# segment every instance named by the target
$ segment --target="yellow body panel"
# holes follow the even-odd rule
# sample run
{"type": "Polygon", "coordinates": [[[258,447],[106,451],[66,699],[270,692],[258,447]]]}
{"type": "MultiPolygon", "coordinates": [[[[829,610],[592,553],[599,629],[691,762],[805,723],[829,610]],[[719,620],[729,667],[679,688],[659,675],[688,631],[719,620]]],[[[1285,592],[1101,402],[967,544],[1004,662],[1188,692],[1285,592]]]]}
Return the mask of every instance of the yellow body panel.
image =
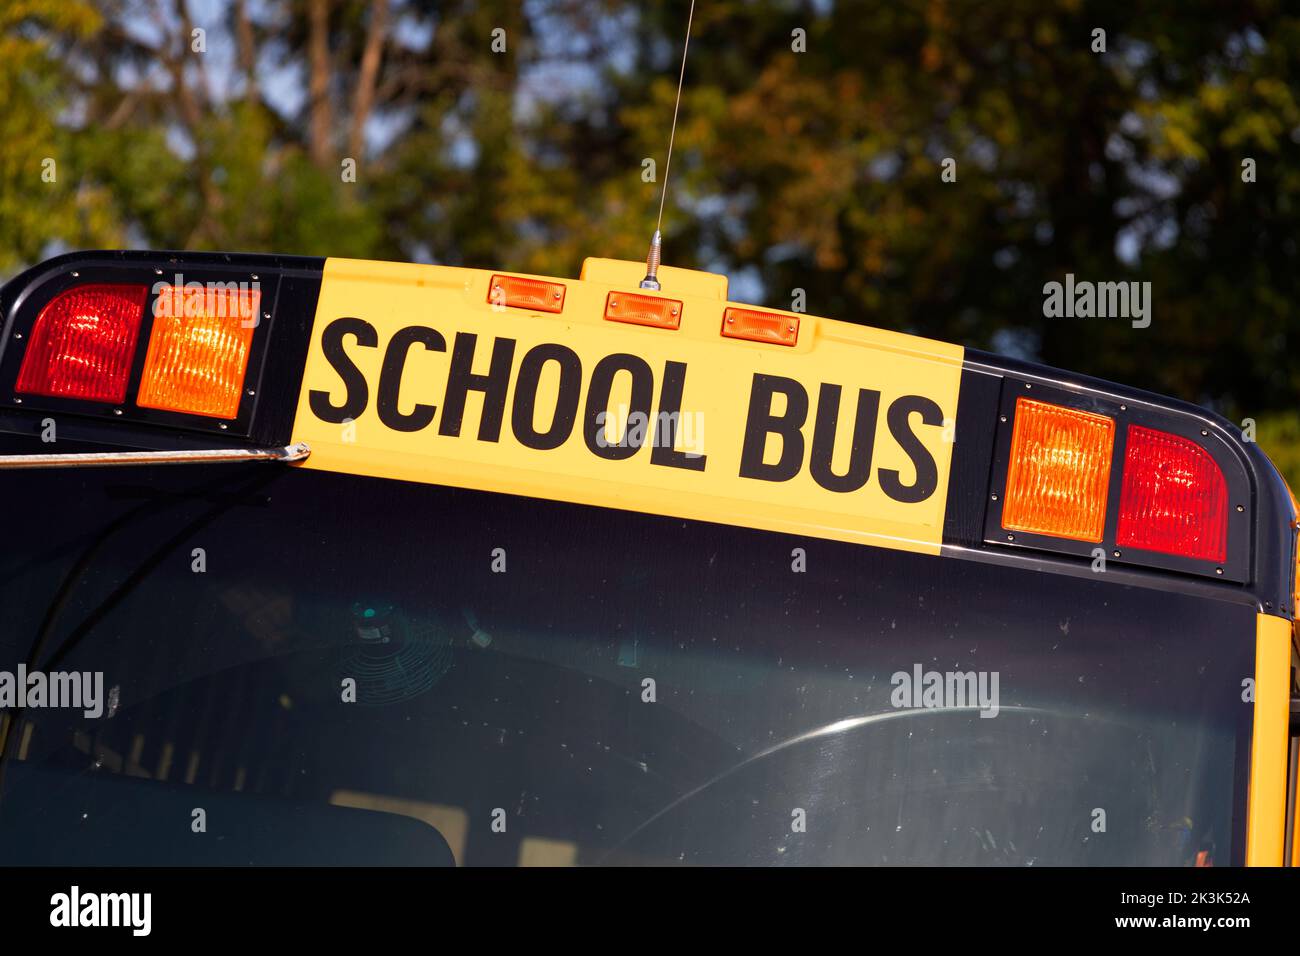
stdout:
{"type": "MultiPolygon", "coordinates": [[[[638,264],[589,259],[583,280],[562,280],[567,287],[560,315],[489,305],[490,271],[329,258],[326,263],[293,435],[313,449],[304,467],[531,496],[935,553],[940,549],[963,352],[961,347],[806,315],[784,313],[800,323],[797,345],[791,347],[722,337],[725,280],[686,270],[661,269],[662,296],[683,302],[681,326],[675,331],[607,321],[603,316],[609,292],[638,292],[638,264]],[[650,435],[659,412],[680,411],[674,465],[651,460],[656,449],[641,446],[622,460],[610,460],[589,448],[586,411],[596,364],[616,354],[646,363],[653,378],[650,435]],[[809,401],[806,419],[790,447],[804,444],[797,471],[783,481],[740,474],[756,374],[796,382],[809,401]],[[486,375],[498,340],[515,342],[500,428],[493,441],[480,436],[484,392],[469,390],[459,434],[442,434],[444,400],[457,336],[475,335],[471,371],[486,375]],[[841,387],[830,473],[846,474],[860,401],[878,391],[878,410],[861,431],[874,434],[869,477],[859,488],[832,491],[817,481],[810,464],[820,407],[833,405],[827,385],[841,387]],[[527,354],[541,345],[544,352],[569,351],[581,362],[574,426],[556,448],[527,447],[513,419],[521,401],[534,434],[551,430],[557,407],[572,407],[573,389],[562,389],[560,361],[532,362],[540,371],[533,388],[520,389],[519,376],[527,354]],[[417,405],[437,407],[428,425],[407,432],[388,427],[377,413],[386,356],[390,365],[388,414],[412,415],[417,405]],[[335,421],[351,392],[339,364],[356,366],[367,396],[350,421],[335,421]],[[343,318],[361,320],[374,343],[362,344],[356,335],[335,335],[343,318]],[[672,367],[683,385],[678,409],[663,392],[672,367]],[[409,348],[388,349],[400,329],[407,338],[409,348]],[[322,341],[331,334],[336,339],[333,363],[322,341]]],[[[620,371],[602,406],[615,423],[605,430],[604,442],[617,443],[632,395],[632,371],[620,371]]],[[[754,423],[763,462],[771,466],[784,454],[784,440],[754,423]]],[[[761,412],[780,418],[791,400],[783,392],[758,401],[761,412]]]]}
{"type": "MultiPolygon", "coordinates": [[[[1289,865],[1293,867],[1300,867],[1300,783],[1293,779],[1290,781],[1291,791],[1290,815],[1291,827],[1290,835],[1291,847],[1289,865]]],[[[1291,742],[1291,761],[1290,766],[1295,767],[1300,756],[1300,742],[1293,738],[1291,742]]]]}
{"type": "Polygon", "coordinates": [[[1285,839],[1288,751],[1288,736],[1292,623],[1286,619],[1261,613],[1257,619],[1254,718],[1247,825],[1247,866],[1279,866],[1283,864],[1285,839]]]}

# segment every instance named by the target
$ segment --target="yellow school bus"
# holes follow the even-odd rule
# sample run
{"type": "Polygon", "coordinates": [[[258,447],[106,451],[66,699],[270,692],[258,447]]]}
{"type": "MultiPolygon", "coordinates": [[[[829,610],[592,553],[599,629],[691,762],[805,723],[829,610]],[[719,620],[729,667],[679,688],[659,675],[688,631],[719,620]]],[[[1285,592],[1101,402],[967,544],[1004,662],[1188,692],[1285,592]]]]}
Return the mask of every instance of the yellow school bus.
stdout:
{"type": "Polygon", "coordinates": [[[725,276],[663,266],[657,291],[640,287],[644,264],[588,258],[578,279],[415,264],[253,255],[103,252],[62,255],[19,276],[0,289],[0,481],[8,505],[0,564],[0,864],[1280,865],[1297,862],[1294,738],[1296,513],[1286,486],[1263,453],[1232,424],[1193,405],[1079,375],[847,321],[729,301],[725,276]]]}

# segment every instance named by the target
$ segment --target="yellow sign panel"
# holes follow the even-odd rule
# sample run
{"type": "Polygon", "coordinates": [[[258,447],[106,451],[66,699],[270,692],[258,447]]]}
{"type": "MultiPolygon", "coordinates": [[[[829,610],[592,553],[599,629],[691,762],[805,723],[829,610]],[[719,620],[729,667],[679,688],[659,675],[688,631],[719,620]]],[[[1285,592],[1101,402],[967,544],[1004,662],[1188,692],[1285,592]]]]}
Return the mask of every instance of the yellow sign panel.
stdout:
{"type": "Polygon", "coordinates": [[[494,273],[460,268],[331,259],[326,263],[293,435],[313,450],[302,467],[500,492],[936,553],[941,541],[963,352],[956,346],[794,313],[779,313],[798,326],[793,347],[722,336],[724,300],[675,293],[669,282],[659,296],[681,302],[679,328],[659,328],[604,319],[608,298],[640,290],[596,281],[557,280],[565,285],[560,313],[508,307],[489,288],[494,273]]]}

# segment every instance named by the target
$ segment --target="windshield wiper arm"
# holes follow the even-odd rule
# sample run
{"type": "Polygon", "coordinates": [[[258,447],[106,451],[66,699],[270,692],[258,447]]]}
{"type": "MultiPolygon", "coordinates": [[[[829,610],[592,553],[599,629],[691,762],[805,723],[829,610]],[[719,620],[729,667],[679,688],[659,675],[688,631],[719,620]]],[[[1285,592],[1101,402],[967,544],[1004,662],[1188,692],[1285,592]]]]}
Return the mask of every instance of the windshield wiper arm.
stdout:
{"type": "Polygon", "coordinates": [[[0,469],[20,469],[202,463],[264,461],[297,462],[309,457],[310,449],[307,444],[299,442],[288,446],[271,448],[155,451],[107,452],[19,455],[0,455],[0,469]]]}

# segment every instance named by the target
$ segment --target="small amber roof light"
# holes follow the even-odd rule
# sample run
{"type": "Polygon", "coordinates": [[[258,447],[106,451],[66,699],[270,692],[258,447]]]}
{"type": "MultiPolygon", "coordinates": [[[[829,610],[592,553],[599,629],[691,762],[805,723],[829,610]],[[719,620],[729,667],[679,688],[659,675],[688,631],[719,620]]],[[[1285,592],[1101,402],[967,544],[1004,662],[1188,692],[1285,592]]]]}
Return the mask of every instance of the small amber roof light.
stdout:
{"type": "Polygon", "coordinates": [[[798,317],[749,309],[732,307],[725,309],[721,332],[724,337],[728,337],[793,347],[798,338],[799,321],[798,317]]]}
{"type": "Polygon", "coordinates": [[[562,313],[566,287],[561,283],[503,275],[494,275],[489,285],[488,303],[493,306],[519,308],[552,313],[562,313]]]}
{"type": "Polygon", "coordinates": [[[683,306],[680,301],[647,295],[618,292],[610,292],[607,299],[604,317],[608,320],[674,330],[680,328],[683,306]]]}

